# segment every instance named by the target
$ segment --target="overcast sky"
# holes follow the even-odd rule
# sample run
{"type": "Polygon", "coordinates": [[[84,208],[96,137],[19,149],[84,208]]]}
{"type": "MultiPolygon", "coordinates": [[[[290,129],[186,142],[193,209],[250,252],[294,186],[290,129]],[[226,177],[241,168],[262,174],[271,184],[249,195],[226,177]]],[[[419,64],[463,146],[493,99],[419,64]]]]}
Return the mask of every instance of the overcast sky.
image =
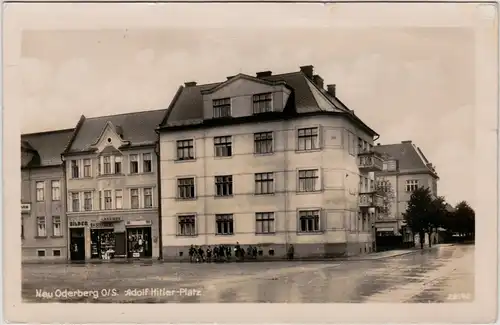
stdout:
{"type": "Polygon", "coordinates": [[[62,128],[74,127],[81,113],[87,117],[167,107],[179,85],[187,81],[205,83],[225,80],[226,76],[241,72],[252,75],[259,71],[270,70],[274,73],[298,71],[300,65],[313,65],[316,72],[324,78],[326,84],[336,84],[338,97],[366,123],[382,136],[377,142],[384,144],[412,140],[435,166],[441,178],[438,189],[453,204],[462,199],[473,201],[473,174],[467,166],[473,163],[474,151],[474,34],[471,29],[461,28],[389,27],[379,28],[331,27],[292,28],[202,28],[196,27],[140,28],[123,24],[123,27],[104,30],[25,30],[21,35],[19,57],[14,68],[20,80],[12,90],[15,105],[22,113],[21,132],[25,133],[62,128]]]}

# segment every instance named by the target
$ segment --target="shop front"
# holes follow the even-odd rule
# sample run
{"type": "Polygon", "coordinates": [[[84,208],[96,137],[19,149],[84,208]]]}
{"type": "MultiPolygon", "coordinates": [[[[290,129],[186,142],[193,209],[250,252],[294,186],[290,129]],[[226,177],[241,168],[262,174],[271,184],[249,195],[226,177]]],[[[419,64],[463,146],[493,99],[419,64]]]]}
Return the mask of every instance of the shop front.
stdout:
{"type": "Polygon", "coordinates": [[[126,218],[119,216],[104,216],[96,218],[87,218],[96,220],[69,220],[71,244],[72,249],[71,260],[92,259],[104,259],[102,260],[125,258],[144,258],[153,257],[157,244],[158,230],[154,227],[155,223],[151,220],[125,220],[130,218],[126,218]]]}

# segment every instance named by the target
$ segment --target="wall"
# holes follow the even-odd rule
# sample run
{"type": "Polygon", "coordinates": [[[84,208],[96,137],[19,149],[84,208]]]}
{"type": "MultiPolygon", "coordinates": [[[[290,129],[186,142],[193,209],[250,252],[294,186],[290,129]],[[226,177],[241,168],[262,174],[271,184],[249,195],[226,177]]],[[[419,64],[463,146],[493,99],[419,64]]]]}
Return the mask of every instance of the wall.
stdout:
{"type": "MultiPolygon", "coordinates": [[[[366,241],[371,242],[371,234],[367,232],[358,237],[357,224],[359,174],[355,155],[348,154],[348,132],[360,133],[344,119],[323,116],[287,121],[260,123],[256,125],[246,125],[230,126],[224,128],[187,131],[172,133],[162,133],[160,142],[162,189],[163,247],[192,245],[235,244],[236,240],[243,244],[274,243],[315,244],[340,243],[366,241]],[[308,208],[323,208],[321,220],[324,232],[317,234],[297,234],[297,210],[308,208]],[[303,152],[297,152],[297,128],[319,126],[322,150],[303,152]],[[321,190],[313,193],[296,193],[297,183],[297,169],[317,168],[321,170],[320,175],[321,190]],[[262,196],[254,195],[254,173],[275,172],[275,194],[262,196]],[[197,215],[198,237],[177,237],[177,215],[188,213],[197,215]],[[254,155],[254,132],[274,131],[274,153],[265,155],[254,155]],[[275,212],[275,235],[255,235],[255,212],[275,212]],[[233,213],[235,222],[235,236],[215,236],[215,213],[233,213]],[[230,198],[217,198],[213,197],[215,190],[214,179],[215,175],[233,175],[234,196],[230,198]],[[180,200],[176,198],[178,177],[195,177],[197,200],[180,200]],[[224,158],[214,157],[213,136],[232,135],[233,157],[224,158]],[[191,161],[176,161],[176,140],[194,139],[196,155],[196,159],[191,161]],[[352,231],[356,234],[355,239],[346,238],[352,231]]],[[[358,134],[372,144],[372,139],[364,134],[358,134]]]]}
{"type": "Polygon", "coordinates": [[[67,225],[64,202],[65,202],[65,185],[63,171],[62,167],[42,167],[44,168],[24,169],[21,172],[21,203],[31,203],[31,208],[29,213],[22,213],[21,217],[24,228],[24,238],[22,238],[22,261],[36,261],[65,260],[67,256],[67,225]],[[45,216],[46,231],[47,237],[37,237],[37,217],[45,216]],[[45,181],[44,196],[44,201],[37,203],[36,196],[36,181],[45,181]],[[60,188],[60,200],[56,201],[52,200],[52,195],[51,182],[59,180],[60,188]],[[53,233],[53,216],[59,216],[61,221],[61,236],[55,237],[53,233]],[[45,257],[37,257],[37,250],[45,250],[45,257]],[[54,256],[53,250],[60,250],[60,256],[54,256]]]}

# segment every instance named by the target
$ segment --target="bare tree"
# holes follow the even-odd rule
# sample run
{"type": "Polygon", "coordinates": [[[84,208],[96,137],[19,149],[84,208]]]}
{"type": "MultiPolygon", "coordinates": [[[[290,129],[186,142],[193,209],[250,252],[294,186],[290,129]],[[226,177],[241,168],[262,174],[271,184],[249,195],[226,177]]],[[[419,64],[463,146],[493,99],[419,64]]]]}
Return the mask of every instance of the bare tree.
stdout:
{"type": "Polygon", "coordinates": [[[395,197],[395,192],[391,182],[384,177],[376,177],[375,186],[375,191],[383,197],[383,205],[380,209],[380,213],[385,216],[389,216],[391,213],[392,205],[394,201],[395,197]]]}

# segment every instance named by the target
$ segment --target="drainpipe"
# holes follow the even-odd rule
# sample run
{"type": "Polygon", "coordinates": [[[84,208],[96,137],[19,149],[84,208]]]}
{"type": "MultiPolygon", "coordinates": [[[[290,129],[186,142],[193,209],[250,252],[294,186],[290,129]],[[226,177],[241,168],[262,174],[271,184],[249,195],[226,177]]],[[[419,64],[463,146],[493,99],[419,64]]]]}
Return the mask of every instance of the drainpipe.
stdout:
{"type": "MultiPolygon", "coordinates": [[[[285,225],[284,229],[285,233],[285,254],[289,253],[288,252],[289,246],[289,231],[288,222],[289,224],[288,215],[288,201],[289,197],[288,186],[288,174],[287,170],[288,164],[288,136],[284,141],[284,165],[283,163],[284,171],[284,199],[285,221],[285,225]]],[[[284,120],[284,126],[285,126],[284,130],[288,130],[288,123],[284,120]]],[[[298,226],[297,215],[295,215],[296,227],[298,226]]],[[[277,148],[273,148],[274,150],[277,148]]],[[[295,133],[294,136],[295,138],[295,133]]]]}
{"type": "Polygon", "coordinates": [[[61,192],[63,203],[62,201],[62,206],[64,213],[65,226],[65,230],[67,238],[66,237],[67,243],[67,251],[66,249],[67,260],[70,261],[71,259],[71,252],[70,254],[71,246],[71,237],[69,225],[69,221],[67,215],[67,181],[66,160],[63,154],[61,154],[60,157],[62,162],[63,174],[63,189],[61,192]]]}
{"type": "Polygon", "coordinates": [[[159,253],[158,260],[163,260],[163,256],[162,233],[162,207],[161,184],[161,171],[160,138],[160,132],[157,130],[154,131],[157,133],[157,142],[155,146],[156,162],[157,179],[158,213],[158,237],[159,253]]]}

